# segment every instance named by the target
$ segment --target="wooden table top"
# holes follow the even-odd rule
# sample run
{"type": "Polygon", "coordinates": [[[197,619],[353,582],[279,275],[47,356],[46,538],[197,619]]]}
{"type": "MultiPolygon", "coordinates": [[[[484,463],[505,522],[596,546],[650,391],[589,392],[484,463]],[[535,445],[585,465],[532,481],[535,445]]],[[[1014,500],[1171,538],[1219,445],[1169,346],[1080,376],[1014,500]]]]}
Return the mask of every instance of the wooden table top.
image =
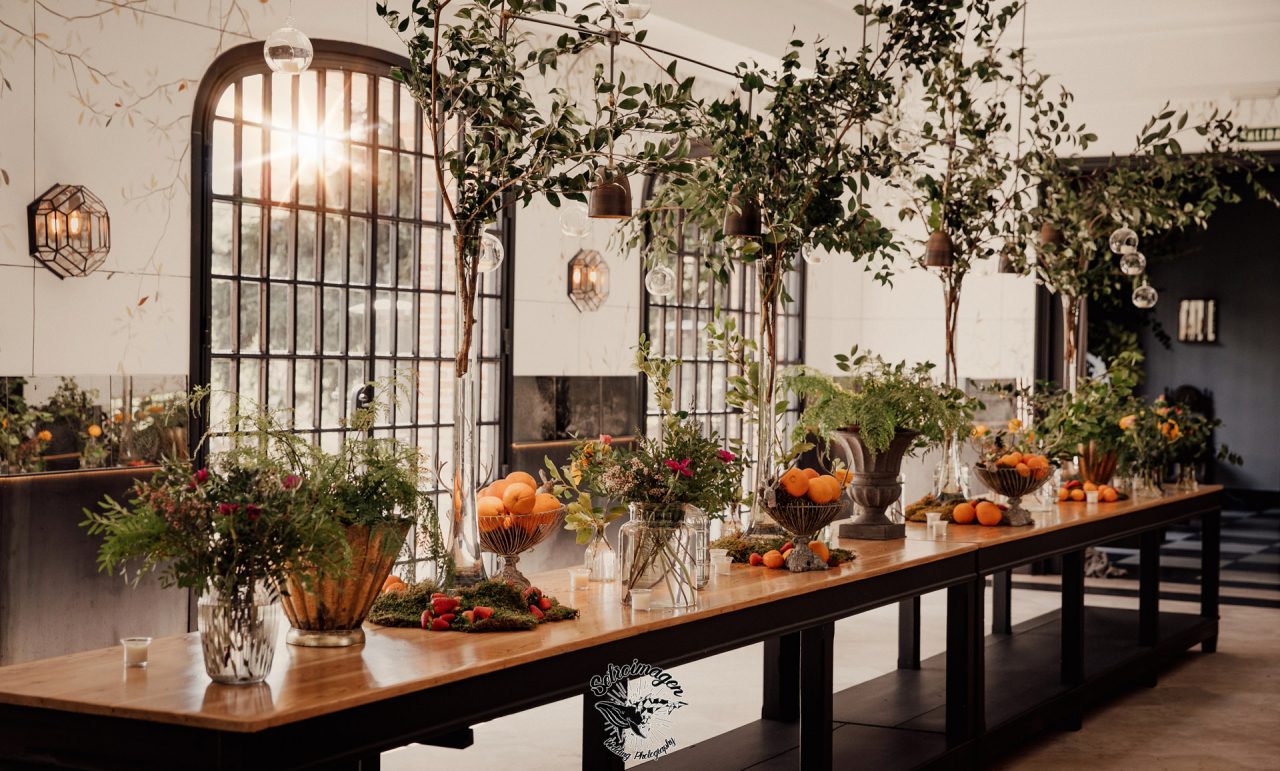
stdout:
{"type": "Polygon", "coordinates": [[[1112,503],[1097,503],[1073,502],[1055,503],[1053,512],[1032,511],[1033,525],[1017,527],[991,527],[974,524],[965,525],[949,524],[945,536],[939,539],[928,534],[926,523],[907,522],[907,539],[940,543],[970,543],[982,548],[1036,536],[1068,528],[1086,522],[1114,518],[1173,502],[1209,495],[1223,490],[1222,485],[1201,485],[1199,491],[1171,494],[1158,498],[1119,501],[1112,503]]]}
{"type": "MultiPolygon", "coordinates": [[[[907,540],[844,542],[856,551],[859,558],[836,569],[798,574],[734,564],[731,576],[715,576],[694,610],[635,612],[621,605],[615,585],[593,584],[589,590],[570,592],[567,569],[531,576],[537,586],[582,611],[579,620],[543,625],[531,632],[475,634],[369,627],[365,645],[341,649],[311,649],[279,643],[272,672],[264,686],[232,686],[212,683],[204,672],[198,634],[161,638],[152,643],[148,669],[124,669],[119,646],[0,668],[0,704],[50,708],[81,713],[126,717],[228,731],[251,732],[346,709],[661,628],[856,581],[976,551],[972,543],[907,540]]],[[[282,617],[281,637],[288,626],[282,617]]]]}

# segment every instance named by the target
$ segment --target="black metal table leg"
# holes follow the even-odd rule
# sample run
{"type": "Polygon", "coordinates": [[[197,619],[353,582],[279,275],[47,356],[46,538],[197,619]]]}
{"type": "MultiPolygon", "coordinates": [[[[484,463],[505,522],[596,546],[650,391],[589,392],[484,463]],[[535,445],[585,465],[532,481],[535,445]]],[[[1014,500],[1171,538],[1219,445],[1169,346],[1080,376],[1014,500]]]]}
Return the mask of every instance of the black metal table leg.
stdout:
{"type": "Polygon", "coordinates": [[[921,597],[917,595],[900,601],[898,607],[899,614],[898,623],[898,669],[920,669],[921,665],[920,640],[920,627],[921,597]]]}
{"type": "Polygon", "coordinates": [[[768,639],[764,642],[762,718],[788,722],[796,721],[800,716],[800,696],[799,687],[801,638],[800,633],[796,632],[768,639]]]}
{"type": "Polygon", "coordinates": [[[1065,553],[1062,560],[1063,566],[1061,589],[1061,677],[1064,685],[1074,686],[1084,681],[1084,550],[1065,553]]]}
{"type": "Polygon", "coordinates": [[[1012,592],[1012,570],[996,572],[993,576],[993,600],[992,633],[1005,635],[1012,634],[1011,608],[1012,592]]]}
{"type": "Polygon", "coordinates": [[[1154,646],[1158,640],[1159,600],[1160,583],[1159,570],[1160,547],[1163,541],[1163,534],[1160,529],[1141,533],[1140,540],[1139,592],[1139,644],[1145,646],[1154,646]]]}
{"type": "Polygon", "coordinates": [[[606,730],[606,722],[604,716],[595,706],[601,697],[593,694],[589,688],[584,688],[583,693],[581,767],[585,771],[594,771],[598,769],[605,771],[623,771],[625,764],[623,757],[610,750],[608,745],[612,740],[612,734],[606,730]]]}
{"type": "MultiPolygon", "coordinates": [[[[1220,542],[1221,510],[1217,510],[1201,515],[1201,616],[1207,619],[1217,620],[1219,616],[1220,566],[1220,542]]],[[[1217,642],[1217,633],[1201,643],[1201,650],[1206,653],[1216,652],[1217,642]]]]}
{"type": "Polygon", "coordinates": [[[802,656],[800,670],[800,768],[805,769],[831,769],[833,760],[832,748],[833,734],[833,660],[834,624],[829,622],[800,632],[802,656]]]}
{"type": "Polygon", "coordinates": [[[954,746],[975,738],[983,732],[985,720],[984,648],[983,597],[984,579],[976,578],[970,581],[949,587],[947,593],[946,704],[945,711],[946,729],[948,744],[954,746]]]}

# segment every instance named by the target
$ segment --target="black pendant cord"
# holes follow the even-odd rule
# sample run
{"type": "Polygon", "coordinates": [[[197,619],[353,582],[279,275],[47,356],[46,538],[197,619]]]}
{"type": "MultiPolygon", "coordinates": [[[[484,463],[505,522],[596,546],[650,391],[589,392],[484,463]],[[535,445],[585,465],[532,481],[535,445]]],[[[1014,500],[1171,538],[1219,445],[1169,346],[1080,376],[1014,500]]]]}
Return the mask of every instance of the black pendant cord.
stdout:
{"type": "Polygon", "coordinates": [[[608,160],[610,170],[614,167],[614,125],[616,105],[616,91],[615,64],[616,48],[621,38],[621,34],[617,28],[615,19],[611,14],[610,19],[610,30],[607,37],[609,48],[609,81],[610,85],[609,100],[610,115],[609,119],[608,136],[609,142],[608,151],[609,155],[608,160]]]}

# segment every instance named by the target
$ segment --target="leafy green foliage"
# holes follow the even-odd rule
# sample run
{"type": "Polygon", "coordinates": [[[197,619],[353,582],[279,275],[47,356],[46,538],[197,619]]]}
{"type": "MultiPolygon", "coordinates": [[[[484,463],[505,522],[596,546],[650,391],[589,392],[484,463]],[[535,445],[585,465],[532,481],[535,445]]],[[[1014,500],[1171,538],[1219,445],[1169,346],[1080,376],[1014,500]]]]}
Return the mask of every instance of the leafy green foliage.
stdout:
{"type": "Polygon", "coordinates": [[[809,367],[801,366],[788,371],[784,378],[786,387],[804,399],[805,407],[792,436],[798,443],[810,434],[827,441],[840,429],[857,429],[865,447],[875,453],[886,451],[898,430],[918,431],[920,435],[913,444],[913,451],[940,444],[947,436],[969,431],[977,404],[958,389],[934,382],[932,374],[935,365],[926,361],[908,368],[905,362],[890,364],[875,356],[859,352],[856,345],[848,355],[837,355],[837,367],[849,374],[847,385],[809,367]]]}
{"type": "Polygon", "coordinates": [[[1118,450],[1123,433],[1121,419],[1130,412],[1134,390],[1140,381],[1142,356],[1136,352],[1128,352],[1111,361],[1106,376],[1082,380],[1073,394],[1051,383],[1039,383],[1035,390],[1025,389],[1019,393],[1031,406],[1035,416],[1034,427],[1039,444],[1050,459],[1065,460],[1076,455],[1079,447],[1092,441],[1105,450],[1118,450]]]}

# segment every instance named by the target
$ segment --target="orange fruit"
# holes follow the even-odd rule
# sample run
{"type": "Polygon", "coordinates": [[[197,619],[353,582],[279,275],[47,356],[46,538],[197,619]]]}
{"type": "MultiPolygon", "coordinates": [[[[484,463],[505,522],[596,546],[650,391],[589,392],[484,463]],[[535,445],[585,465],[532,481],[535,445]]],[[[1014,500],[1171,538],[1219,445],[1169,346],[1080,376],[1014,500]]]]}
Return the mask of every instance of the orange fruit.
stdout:
{"type": "Polygon", "coordinates": [[[785,562],[783,555],[777,550],[772,550],[767,552],[763,556],[763,563],[765,567],[775,569],[781,568],[785,562]]]}
{"type": "Polygon", "coordinates": [[[1008,456],[1011,460],[1011,465],[1015,465],[1023,461],[1023,454],[1017,451],[1012,451],[1008,456]]]}
{"type": "Polygon", "coordinates": [[[809,490],[810,480],[798,469],[793,467],[785,472],[780,478],[779,481],[783,489],[790,495],[797,498],[804,497],[809,490]]]}
{"type": "Polygon", "coordinates": [[[974,505],[967,502],[956,505],[952,512],[952,520],[957,524],[969,524],[975,521],[976,513],[976,509],[974,505]]]}
{"type": "Polygon", "coordinates": [[[1040,466],[1033,469],[1032,473],[1035,479],[1041,480],[1047,477],[1050,469],[1046,466],[1040,466]]]}
{"type": "Polygon", "coordinates": [[[1047,468],[1048,466],[1048,462],[1046,457],[1042,455],[1032,455],[1024,457],[1023,462],[1032,469],[1047,468]]]}
{"type": "Polygon", "coordinates": [[[818,471],[814,469],[810,468],[805,468],[800,470],[806,477],[811,480],[818,477],[820,475],[818,471]]]}
{"type": "Polygon", "coordinates": [[[486,488],[488,495],[500,498],[502,498],[509,483],[505,480],[496,480],[486,488]]]}
{"type": "Polygon", "coordinates": [[[382,590],[384,593],[390,591],[403,591],[408,585],[400,578],[393,574],[388,576],[383,585],[382,590]]]}
{"type": "Polygon", "coordinates": [[[538,481],[531,475],[522,471],[516,471],[509,474],[505,480],[508,485],[518,483],[523,483],[536,490],[538,487],[538,481]]]}
{"type": "Polygon", "coordinates": [[[1029,477],[1031,474],[1031,468],[1024,463],[1018,463],[1015,467],[1016,472],[1022,477],[1029,477]]]}
{"type": "Polygon", "coordinates": [[[1070,491],[1065,487],[1060,487],[1058,491],[1057,497],[1058,501],[1066,501],[1069,499],[1069,495],[1070,491]]]}
{"type": "Polygon", "coordinates": [[[1083,488],[1086,492],[1091,491],[1096,491],[1099,489],[1098,485],[1090,481],[1084,481],[1083,488]]]}
{"type": "Polygon", "coordinates": [[[1078,502],[1083,501],[1087,498],[1084,490],[1080,488],[1077,488],[1070,491],[1070,500],[1078,502]]]}
{"type": "Polygon", "coordinates": [[[1104,486],[1100,491],[1100,497],[1103,502],[1114,502],[1118,500],[1118,491],[1110,486],[1104,486]]]}
{"type": "Polygon", "coordinates": [[[502,520],[506,513],[505,507],[502,499],[495,496],[486,496],[477,499],[477,510],[479,526],[482,531],[488,532],[502,527],[502,520]]]}
{"type": "Polygon", "coordinates": [[[827,545],[823,542],[819,540],[815,540],[808,543],[808,548],[825,562],[830,559],[830,551],[827,545]]]}
{"type": "Polygon", "coordinates": [[[556,513],[561,509],[561,502],[555,496],[548,493],[537,493],[535,499],[531,514],[519,518],[520,525],[530,532],[534,532],[539,526],[549,524],[555,520],[556,513]]]}
{"type": "Polygon", "coordinates": [[[841,491],[840,483],[831,475],[822,475],[809,480],[808,498],[815,503],[820,504],[832,503],[839,498],[841,491]]]}
{"type": "Polygon", "coordinates": [[[994,503],[987,501],[981,501],[975,508],[975,512],[978,523],[985,526],[998,526],[1003,519],[1003,513],[999,506],[994,503]]]}
{"type": "Polygon", "coordinates": [[[832,474],[842,486],[845,487],[849,486],[853,480],[853,472],[847,469],[839,469],[832,474]]]}
{"type": "Polygon", "coordinates": [[[508,512],[515,514],[527,514],[533,511],[536,500],[536,493],[533,487],[520,482],[507,484],[502,500],[508,512]]]}

